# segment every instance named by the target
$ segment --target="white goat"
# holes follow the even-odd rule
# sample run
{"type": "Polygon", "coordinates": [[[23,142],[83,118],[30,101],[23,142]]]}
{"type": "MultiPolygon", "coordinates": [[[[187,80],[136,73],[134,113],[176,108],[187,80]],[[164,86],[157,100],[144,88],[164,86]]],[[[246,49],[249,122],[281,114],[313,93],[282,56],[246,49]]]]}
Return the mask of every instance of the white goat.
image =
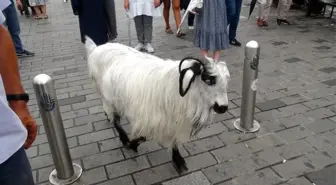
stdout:
{"type": "Polygon", "coordinates": [[[149,54],[143,53],[124,45],[116,43],[109,43],[98,46],[87,36],[85,44],[87,55],[89,74],[97,91],[102,97],[104,111],[114,124],[119,134],[120,139],[123,144],[136,152],[139,144],[147,139],[152,139],[169,148],[172,149],[173,164],[179,173],[188,169],[177,148],[177,143],[187,141],[199,131],[205,124],[211,120],[215,112],[222,114],[228,109],[227,85],[230,75],[225,62],[221,62],[215,63],[209,59],[205,63],[197,59],[191,57],[187,57],[180,61],[164,60],[149,54]],[[130,123],[132,127],[132,138],[131,142],[120,124],[120,117],[125,117],[130,123]]]}

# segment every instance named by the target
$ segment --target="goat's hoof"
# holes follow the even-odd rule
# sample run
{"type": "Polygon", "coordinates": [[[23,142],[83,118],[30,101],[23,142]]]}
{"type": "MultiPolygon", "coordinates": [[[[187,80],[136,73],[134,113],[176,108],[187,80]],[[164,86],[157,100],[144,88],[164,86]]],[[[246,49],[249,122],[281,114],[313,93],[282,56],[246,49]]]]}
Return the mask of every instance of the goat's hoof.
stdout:
{"type": "Polygon", "coordinates": [[[181,175],[182,173],[183,175],[183,173],[188,171],[188,168],[185,163],[183,164],[177,164],[174,162],[173,161],[173,165],[177,172],[177,173],[181,175]]]}

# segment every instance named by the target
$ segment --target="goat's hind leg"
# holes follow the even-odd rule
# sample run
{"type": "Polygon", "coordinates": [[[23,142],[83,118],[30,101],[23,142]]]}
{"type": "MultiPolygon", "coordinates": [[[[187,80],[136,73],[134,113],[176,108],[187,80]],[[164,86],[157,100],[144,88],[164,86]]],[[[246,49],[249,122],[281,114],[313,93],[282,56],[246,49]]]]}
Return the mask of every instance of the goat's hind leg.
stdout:
{"type": "Polygon", "coordinates": [[[127,134],[123,128],[122,127],[120,123],[120,116],[116,113],[113,114],[114,118],[114,125],[116,129],[119,134],[119,137],[121,141],[124,146],[128,146],[130,142],[130,140],[127,134]]]}
{"type": "Polygon", "coordinates": [[[186,163],[184,159],[181,155],[177,146],[177,144],[174,144],[173,147],[172,152],[172,156],[173,164],[176,170],[179,174],[183,173],[184,171],[188,171],[188,169],[186,165],[186,163]]]}

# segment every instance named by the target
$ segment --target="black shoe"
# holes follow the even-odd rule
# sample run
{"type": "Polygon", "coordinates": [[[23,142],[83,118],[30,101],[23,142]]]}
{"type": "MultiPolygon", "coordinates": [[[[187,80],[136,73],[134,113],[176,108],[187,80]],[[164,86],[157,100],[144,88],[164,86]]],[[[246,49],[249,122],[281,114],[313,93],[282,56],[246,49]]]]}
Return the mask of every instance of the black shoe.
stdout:
{"type": "Polygon", "coordinates": [[[279,26],[283,23],[289,25],[290,25],[290,22],[285,19],[277,19],[277,23],[279,26]]]}
{"type": "Polygon", "coordinates": [[[17,57],[22,58],[27,57],[31,57],[35,55],[35,54],[26,50],[24,50],[24,51],[20,53],[16,53],[17,57]]]}
{"type": "Polygon", "coordinates": [[[235,39],[231,40],[228,42],[232,45],[239,47],[241,46],[241,43],[235,39]]]}

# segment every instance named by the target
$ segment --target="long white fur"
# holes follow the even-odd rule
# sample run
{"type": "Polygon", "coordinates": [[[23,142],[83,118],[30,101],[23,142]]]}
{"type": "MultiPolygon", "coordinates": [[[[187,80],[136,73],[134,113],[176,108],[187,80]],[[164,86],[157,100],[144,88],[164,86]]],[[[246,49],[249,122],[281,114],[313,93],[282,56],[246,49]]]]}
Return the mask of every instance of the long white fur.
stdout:
{"type": "MultiPolygon", "coordinates": [[[[192,126],[196,121],[201,126],[210,121],[214,115],[211,108],[215,101],[224,104],[228,103],[226,91],[229,74],[225,63],[214,64],[212,72],[219,75],[217,83],[221,84],[214,87],[210,87],[201,81],[200,77],[197,77],[191,86],[187,94],[182,98],[179,93],[179,73],[178,69],[179,61],[165,60],[155,56],[143,53],[124,45],[116,43],[110,43],[98,46],[89,38],[87,36],[85,44],[87,51],[89,74],[97,91],[102,96],[103,107],[113,123],[113,112],[117,112],[121,117],[125,117],[132,125],[132,137],[144,136],[148,139],[153,139],[170,148],[176,141],[184,142],[190,139],[190,134],[192,130],[192,126]]],[[[194,61],[186,61],[182,68],[190,66],[194,61]]]]}

